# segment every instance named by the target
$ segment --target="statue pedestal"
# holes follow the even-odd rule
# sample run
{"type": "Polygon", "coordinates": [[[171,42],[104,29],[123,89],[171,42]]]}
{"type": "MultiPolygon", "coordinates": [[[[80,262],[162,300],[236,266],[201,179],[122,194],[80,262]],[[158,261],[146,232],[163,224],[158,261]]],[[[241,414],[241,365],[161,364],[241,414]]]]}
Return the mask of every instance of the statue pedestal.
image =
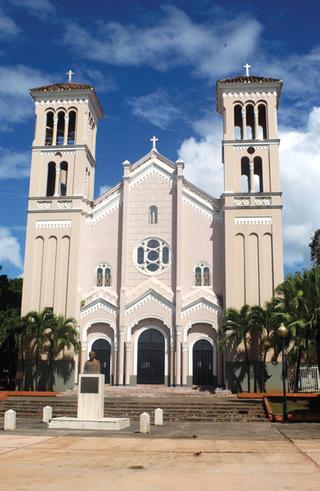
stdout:
{"type": "Polygon", "coordinates": [[[83,420],[101,420],[104,415],[104,374],[81,374],[79,377],[78,402],[77,409],[77,418],[83,420]]]}
{"type": "Polygon", "coordinates": [[[47,427],[51,429],[105,430],[121,430],[130,426],[130,418],[104,418],[104,374],[81,374],[79,378],[78,401],[77,418],[61,417],[51,419],[47,427]]]}

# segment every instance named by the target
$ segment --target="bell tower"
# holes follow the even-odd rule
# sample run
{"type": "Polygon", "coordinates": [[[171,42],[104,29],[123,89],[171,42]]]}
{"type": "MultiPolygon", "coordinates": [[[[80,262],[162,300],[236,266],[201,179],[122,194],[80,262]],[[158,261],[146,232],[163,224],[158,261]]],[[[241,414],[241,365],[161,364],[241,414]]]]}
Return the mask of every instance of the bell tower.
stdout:
{"type": "Polygon", "coordinates": [[[73,73],[68,71],[68,83],[58,83],[32,89],[30,93],[35,103],[35,130],[32,151],[29,194],[22,309],[22,314],[32,310],[40,311],[45,308],[52,308],[55,313],[73,317],[77,315],[79,308],[77,288],[80,265],[80,240],[85,231],[85,220],[94,196],[95,160],[97,125],[103,113],[94,89],[91,85],[72,82],[73,73]]]}
{"type": "Polygon", "coordinates": [[[29,196],[44,196],[48,197],[75,196],[92,200],[94,191],[96,137],[98,121],[103,115],[101,107],[92,86],[72,82],[72,72],[68,71],[69,82],[50,85],[33,89],[30,92],[35,102],[35,111],[36,117],[34,141],[32,147],[32,159],[29,196]]]}
{"type": "Polygon", "coordinates": [[[246,64],[244,76],[217,81],[217,110],[223,117],[223,133],[222,150],[224,169],[224,192],[222,196],[224,204],[225,274],[225,307],[241,307],[245,304],[260,305],[271,299],[275,288],[283,279],[282,227],[281,222],[281,193],[278,156],[279,142],[277,126],[277,112],[282,84],[282,80],[250,75],[250,65],[246,64]]]}

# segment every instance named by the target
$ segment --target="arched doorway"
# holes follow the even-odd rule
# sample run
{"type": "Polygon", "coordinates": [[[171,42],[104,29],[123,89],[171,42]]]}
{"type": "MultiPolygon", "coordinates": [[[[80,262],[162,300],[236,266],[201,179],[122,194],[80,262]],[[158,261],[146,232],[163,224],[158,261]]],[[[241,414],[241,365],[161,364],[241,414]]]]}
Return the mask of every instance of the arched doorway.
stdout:
{"type": "Polygon", "coordinates": [[[137,384],[164,384],[165,353],[165,342],[164,337],[157,329],[148,329],[140,335],[138,342],[137,380],[137,384]]]}
{"type": "Polygon", "coordinates": [[[96,358],[100,361],[101,367],[101,371],[105,376],[105,384],[110,384],[110,366],[111,348],[110,343],[105,339],[100,338],[94,341],[92,345],[91,350],[96,353],[96,358]]]}
{"type": "Polygon", "coordinates": [[[208,386],[213,385],[213,347],[209,341],[202,339],[196,342],[193,347],[193,385],[199,385],[208,386]]]}

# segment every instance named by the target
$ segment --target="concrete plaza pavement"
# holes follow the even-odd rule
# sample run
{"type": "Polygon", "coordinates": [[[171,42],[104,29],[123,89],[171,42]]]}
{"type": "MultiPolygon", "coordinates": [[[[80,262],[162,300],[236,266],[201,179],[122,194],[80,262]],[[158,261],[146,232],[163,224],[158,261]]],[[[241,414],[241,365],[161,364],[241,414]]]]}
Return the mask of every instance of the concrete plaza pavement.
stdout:
{"type": "Polygon", "coordinates": [[[297,424],[287,425],[262,423],[168,423],[163,427],[152,426],[150,435],[140,435],[136,424],[120,432],[87,432],[54,430],[48,431],[44,424],[31,420],[18,421],[16,432],[0,432],[0,490],[21,491],[59,490],[76,491],[89,490],[151,491],[244,490],[320,490],[320,424],[297,424]]]}

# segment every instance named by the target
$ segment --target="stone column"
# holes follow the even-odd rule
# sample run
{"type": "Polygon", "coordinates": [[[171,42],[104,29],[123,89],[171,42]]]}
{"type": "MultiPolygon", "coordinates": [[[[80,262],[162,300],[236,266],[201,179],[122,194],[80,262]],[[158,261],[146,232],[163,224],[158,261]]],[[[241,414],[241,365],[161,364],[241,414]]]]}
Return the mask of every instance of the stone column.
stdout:
{"type": "Polygon", "coordinates": [[[246,110],[244,107],[242,110],[242,130],[243,138],[241,139],[245,140],[247,139],[246,130],[246,110]]]}
{"type": "Polygon", "coordinates": [[[60,164],[56,164],[56,168],[55,183],[55,189],[54,196],[58,196],[60,195],[59,191],[60,179],[60,164]]]}
{"type": "Polygon", "coordinates": [[[258,109],[256,109],[258,108],[254,109],[254,139],[257,140],[258,138],[258,109]]]}
{"type": "Polygon", "coordinates": [[[123,164],[124,172],[122,183],[122,200],[121,233],[121,263],[120,268],[121,272],[120,277],[121,282],[120,286],[119,305],[119,336],[118,349],[119,353],[118,358],[118,378],[117,383],[122,386],[124,382],[124,358],[125,354],[124,349],[124,338],[126,326],[125,321],[126,288],[127,270],[127,257],[128,253],[127,248],[128,214],[128,198],[130,174],[130,162],[126,160],[123,164]]]}
{"type": "Polygon", "coordinates": [[[67,145],[68,143],[68,136],[69,120],[69,116],[67,115],[65,115],[64,133],[64,145],[67,145]]]}
{"type": "Polygon", "coordinates": [[[188,343],[184,342],[182,344],[182,385],[187,385],[187,378],[189,374],[188,352],[188,343]]]}
{"type": "Polygon", "coordinates": [[[174,338],[171,334],[170,339],[170,373],[169,371],[170,377],[170,386],[173,386],[175,382],[174,381],[174,338]]]}
{"type": "Polygon", "coordinates": [[[254,163],[253,159],[250,159],[249,163],[250,179],[250,193],[254,193],[254,163]]]}
{"type": "Polygon", "coordinates": [[[112,381],[113,385],[116,385],[117,384],[118,376],[118,349],[117,334],[115,330],[114,335],[115,337],[113,345],[113,351],[112,370],[113,374],[112,372],[113,377],[112,381]]]}
{"type": "Polygon", "coordinates": [[[53,130],[52,145],[56,145],[57,137],[57,127],[58,119],[57,115],[54,115],[53,122],[54,120],[53,130]]]}
{"type": "Polygon", "coordinates": [[[176,349],[176,361],[175,365],[176,367],[175,374],[176,376],[175,385],[181,385],[181,337],[183,328],[181,318],[181,299],[182,291],[181,282],[182,260],[182,195],[184,162],[181,160],[176,161],[176,191],[175,195],[176,205],[176,226],[175,249],[174,257],[176,266],[175,289],[175,317],[176,337],[175,341],[176,349]]]}
{"type": "Polygon", "coordinates": [[[131,342],[127,342],[125,343],[126,361],[125,380],[125,385],[130,385],[131,366],[131,342]]]}
{"type": "Polygon", "coordinates": [[[182,333],[182,326],[176,326],[176,381],[175,385],[180,386],[181,384],[182,373],[181,370],[181,353],[182,345],[181,347],[182,333]]]}

